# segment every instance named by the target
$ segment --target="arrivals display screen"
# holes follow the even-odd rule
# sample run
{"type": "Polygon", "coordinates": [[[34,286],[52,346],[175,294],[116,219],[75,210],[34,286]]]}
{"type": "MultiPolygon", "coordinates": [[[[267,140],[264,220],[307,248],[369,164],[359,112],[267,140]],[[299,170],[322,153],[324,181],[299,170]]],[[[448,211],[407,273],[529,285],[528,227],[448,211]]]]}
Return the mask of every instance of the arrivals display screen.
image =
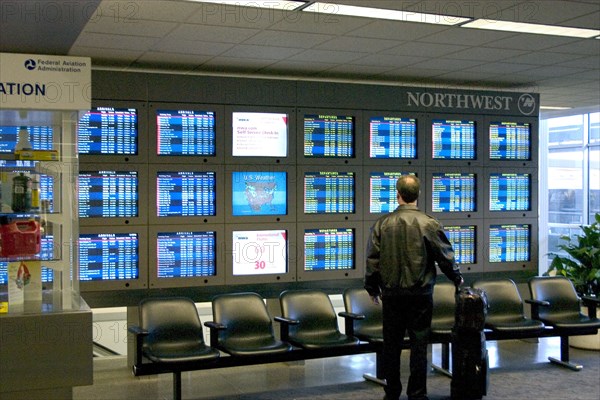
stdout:
{"type": "Polygon", "coordinates": [[[251,276],[271,274],[285,274],[287,271],[288,257],[287,242],[287,230],[252,230],[248,231],[232,231],[232,248],[233,264],[232,276],[251,276]]]}
{"type": "Polygon", "coordinates": [[[344,270],[355,269],[354,251],[355,243],[354,230],[349,228],[331,228],[329,229],[308,229],[304,230],[304,251],[305,257],[304,270],[307,271],[344,270]]]}
{"type": "Polygon", "coordinates": [[[304,214],[311,214],[344,213],[354,213],[355,207],[354,203],[355,195],[355,177],[353,172],[306,172],[304,175],[304,214]]]}
{"type": "Polygon", "coordinates": [[[179,110],[156,110],[157,136],[157,152],[159,156],[214,156],[216,153],[216,128],[215,113],[211,111],[179,110]]]}
{"type": "Polygon", "coordinates": [[[476,158],[476,141],[475,122],[467,120],[432,120],[432,158],[446,160],[472,160],[476,158]]]}
{"type": "Polygon", "coordinates": [[[138,200],[138,175],[136,171],[104,171],[80,171],[79,176],[79,214],[80,218],[100,218],[133,217],[137,216],[139,207],[138,200]]]}
{"type": "Polygon", "coordinates": [[[192,216],[212,216],[216,215],[216,179],[215,172],[211,171],[159,171],[156,176],[157,198],[157,208],[156,212],[158,217],[170,217],[175,216],[179,217],[192,216]]]}
{"type": "Polygon", "coordinates": [[[138,117],[137,110],[133,108],[94,107],[79,120],[78,131],[78,148],[79,154],[92,155],[136,155],[138,151],[138,117]]]}
{"type": "Polygon", "coordinates": [[[412,118],[386,117],[372,117],[370,120],[370,158],[377,158],[386,159],[390,158],[413,159],[417,159],[417,137],[416,120],[412,118]]]}
{"type": "Polygon", "coordinates": [[[304,134],[304,157],[310,157],[354,158],[354,117],[350,116],[310,114],[304,116],[303,124],[304,134]]]}
{"type": "Polygon", "coordinates": [[[432,211],[441,213],[448,212],[471,212],[476,211],[476,178],[475,174],[469,173],[434,173],[432,176],[432,211]]]}
{"type": "Polygon", "coordinates": [[[159,232],[156,237],[157,247],[157,274],[158,278],[171,278],[204,277],[212,276],[216,275],[216,232],[212,231],[184,231],[180,232],[159,232]]]}
{"type": "Polygon", "coordinates": [[[50,126],[0,126],[0,153],[14,153],[17,144],[19,140],[19,131],[24,128],[28,134],[28,138],[33,150],[49,150],[53,149],[53,128],[50,126]]]}
{"type": "Polygon", "coordinates": [[[95,234],[80,234],[79,239],[79,257],[80,281],[104,281],[137,279],[139,275],[139,239],[137,233],[97,233],[95,234]]]}
{"type": "Polygon", "coordinates": [[[506,122],[491,122],[489,129],[489,158],[492,160],[531,160],[531,127],[529,123],[506,122]]]}

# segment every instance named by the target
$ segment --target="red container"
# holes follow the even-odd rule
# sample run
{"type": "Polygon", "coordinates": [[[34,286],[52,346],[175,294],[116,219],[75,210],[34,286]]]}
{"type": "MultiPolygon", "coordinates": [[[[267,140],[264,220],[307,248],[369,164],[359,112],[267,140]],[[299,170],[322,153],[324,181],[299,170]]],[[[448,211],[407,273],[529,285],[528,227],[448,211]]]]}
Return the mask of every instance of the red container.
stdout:
{"type": "Polygon", "coordinates": [[[16,221],[6,224],[0,225],[0,238],[1,240],[0,257],[13,257],[34,256],[41,252],[41,236],[39,223],[30,219],[29,221],[16,221]]]}

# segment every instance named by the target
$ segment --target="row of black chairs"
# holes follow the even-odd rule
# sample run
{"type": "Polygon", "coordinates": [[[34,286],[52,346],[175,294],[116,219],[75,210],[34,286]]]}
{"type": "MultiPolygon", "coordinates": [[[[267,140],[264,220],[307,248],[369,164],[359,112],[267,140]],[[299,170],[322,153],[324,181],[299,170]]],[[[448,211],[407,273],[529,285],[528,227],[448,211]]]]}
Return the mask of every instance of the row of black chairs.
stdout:
{"type": "MultiPolygon", "coordinates": [[[[212,301],[213,320],[203,324],[210,329],[210,345],[204,342],[202,324],[193,301],[186,298],[151,298],[141,301],[139,309],[139,326],[129,327],[136,341],[133,370],[135,376],[171,372],[173,376],[174,399],[181,399],[181,372],[184,371],[307,359],[373,352],[377,353],[377,376],[365,374],[365,378],[383,383],[379,353],[383,339],[381,306],[375,306],[363,288],[350,288],[343,292],[344,310],[337,315],[329,297],[325,292],[318,290],[288,290],[281,293],[279,300],[282,315],[272,318],[262,297],[254,292],[219,294],[212,301]],[[345,319],[344,334],[339,329],[337,319],[338,315],[345,319]],[[280,323],[280,338],[274,335],[273,320],[280,323]]],[[[534,277],[529,282],[531,297],[525,301],[532,306],[531,319],[524,314],[524,303],[515,283],[511,279],[475,281],[472,286],[483,289],[486,293],[489,307],[485,325],[486,339],[491,340],[561,336],[561,358],[550,360],[576,370],[582,367],[569,362],[568,337],[574,335],[594,334],[600,327],[600,319],[596,318],[597,299],[585,299],[589,309],[588,317],[580,311],[581,301],[569,280],[563,277],[534,277]]],[[[430,342],[442,344],[441,366],[432,365],[437,370],[451,376],[449,365],[451,335],[455,317],[455,287],[451,282],[436,284],[434,291],[434,311],[430,342]]]]}
{"type": "MultiPolygon", "coordinates": [[[[571,281],[561,276],[555,277],[533,277],[528,282],[531,298],[523,301],[517,286],[511,279],[478,280],[471,285],[486,292],[488,307],[485,322],[485,332],[487,340],[536,338],[558,336],[561,341],[561,358],[549,357],[550,361],[577,371],[581,369],[581,365],[569,361],[569,336],[595,334],[600,327],[600,320],[596,316],[596,309],[599,299],[590,297],[579,298],[571,281]],[[531,317],[525,316],[525,303],[531,304],[531,317]],[[588,308],[588,316],[581,312],[582,303],[588,308]]],[[[434,291],[434,305],[430,342],[442,344],[441,366],[433,365],[435,370],[450,376],[450,341],[455,319],[455,287],[450,281],[436,284],[434,291]]],[[[364,319],[353,320],[353,334],[362,340],[378,342],[383,341],[381,307],[375,306],[366,292],[361,289],[348,289],[344,295],[346,311],[359,315],[365,315],[364,319]]]]}

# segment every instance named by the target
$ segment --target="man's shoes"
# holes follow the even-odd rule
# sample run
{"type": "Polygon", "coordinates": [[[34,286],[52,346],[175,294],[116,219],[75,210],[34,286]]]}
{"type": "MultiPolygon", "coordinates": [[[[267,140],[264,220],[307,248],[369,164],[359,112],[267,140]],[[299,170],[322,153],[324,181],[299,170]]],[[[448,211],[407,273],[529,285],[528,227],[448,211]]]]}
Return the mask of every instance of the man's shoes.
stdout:
{"type": "Polygon", "coordinates": [[[399,400],[400,396],[394,397],[389,396],[386,394],[383,399],[384,400],[399,400]]]}
{"type": "Polygon", "coordinates": [[[407,399],[412,400],[428,400],[430,399],[426,396],[422,396],[420,397],[410,397],[407,399]]]}

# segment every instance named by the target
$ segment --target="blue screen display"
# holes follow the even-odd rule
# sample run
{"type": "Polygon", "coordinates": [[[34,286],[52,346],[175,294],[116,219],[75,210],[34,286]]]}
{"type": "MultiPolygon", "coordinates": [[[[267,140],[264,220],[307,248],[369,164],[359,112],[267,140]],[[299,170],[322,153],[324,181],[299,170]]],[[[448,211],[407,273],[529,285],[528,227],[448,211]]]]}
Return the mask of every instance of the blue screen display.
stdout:
{"type": "Polygon", "coordinates": [[[157,185],[157,217],[163,217],[208,216],[212,216],[216,215],[216,175],[214,171],[180,171],[176,172],[165,171],[157,173],[156,181],[157,185]]]}
{"type": "Polygon", "coordinates": [[[137,154],[138,129],[138,117],[136,109],[130,108],[94,107],[80,119],[78,127],[78,154],[95,155],[133,155],[137,154]]]}
{"type": "Polygon", "coordinates": [[[370,158],[379,158],[386,159],[390,158],[411,159],[415,159],[417,155],[417,137],[416,120],[411,118],[387,117],[373,117],[370,121],[370,158]]]}
{"type": "Polygon", "coordinates": [[[212,231],[204,231],[200,232],[163,232],[157,234],[157,278],[205,277],[210,276],[216,275],[216,232],[212,231]]]}
{"type": "Polygon", "coordinates": [[[355,209],[355,177],[353,172],[306,172],[304,175],[304,214],[354,213],[355,209]]]}
{"type": "Polygon", "coordinates": [[[490,122],[489,137],[490,142],[489,153],[490,160],[531,160],[531,137],[530,124],[526,123],[506,122],[490,122]]]}
{"type": "Polygon", "coordinates": [[[13,153],[19,138],[19,132],[21,128],[25,128],[27,131],[29,140],[34,150],[53,150],[53,128],[50,126],[27,126],[23,127],[17,126],[0,126],[0,153],[13,153]]]}
{"type": "Polygon", "coordinates": [[[347,270],[355,268],[354,261],[354,251],[355,247],[354,230],[349,228],[335,228],[331,229],[306,229],[304,232],[304,252],[305,256],[304,271],[347,270]]]}
{"type": "Polygon", "coordinates": [[[100,218],[123,217],[134,217],[138,215],[138,176],[136,171],[81,171],[79,175],[79,214],[80,218],[100,218]]]}
{"type": "Polygon", "coordinates": [[[192,155],[207,156],[215,156],[215,140],[216,136],[215,121],[215,113],[211,111],[171,110],[156,110],[157,136],[157,153],[161,156],[171,155],[182,156],[192,155]]]}
{"type": "Polygon", "coordinates": [[[476,211],[476,178],[475,174],[467,173],[434,173],[432,176],[432,212],[472,212],[476,211]]]}
{"type": "Polygon", "coordinates": [[[451,120],[432,120],[432,159],[465,159],[470,160],[475,159],[476,152],[475,125],[475,121],[451,120]]]}
{"type": "Polygon", "coordinates": [[[79,255],[80,277],[80,281],[104,281],[137,279],[139,275],[139,239],[137,233],[98,233],[96,234],[80,234],[79,239],[79,255]]]}
{"type": "Polygon", "coordinates": [[[489,263],[516,262],[525,262],[530,260],[531,234],[531,226],[524,224],[508,224],[504,225],[491,225],[489,231],[489,263]]]}
{"type": "Polygon", "coordinates": [[[287,172],[232,172],[232,215],[237,216],[280,215],[287,215],[287,172]]]}
{"type": "Polygon", "coordinates": [[[527,211],[531,209],[530,205],[531,191],[531,174],[507,173],[492,173],[490,176],[490,211],[527,211]]]}
{"type": "Polygon", "coordinates": [[[354,157],[354,117],[350,116],[326,115],[304,115],[304,157],[334,157],[349,158],[354,157]]]}
{"type": "Polygon", "coordinates": [[[413,173],[393,172],[371,172],[369,180],[370,194],[370,207],[369,209],[371,214],[386,213],[394,211],[398,206],[396,182],[401,175],[417,175],[413,173]]]}
{"type": "Polygon", "coordinates": [[[445,226],[444,230],[449,240],[453,247],[455,255],[455,259],[458,264],[476,264],[477,234],[477,227],[474,225],[462,225],[460,226],[445,226]]]}

